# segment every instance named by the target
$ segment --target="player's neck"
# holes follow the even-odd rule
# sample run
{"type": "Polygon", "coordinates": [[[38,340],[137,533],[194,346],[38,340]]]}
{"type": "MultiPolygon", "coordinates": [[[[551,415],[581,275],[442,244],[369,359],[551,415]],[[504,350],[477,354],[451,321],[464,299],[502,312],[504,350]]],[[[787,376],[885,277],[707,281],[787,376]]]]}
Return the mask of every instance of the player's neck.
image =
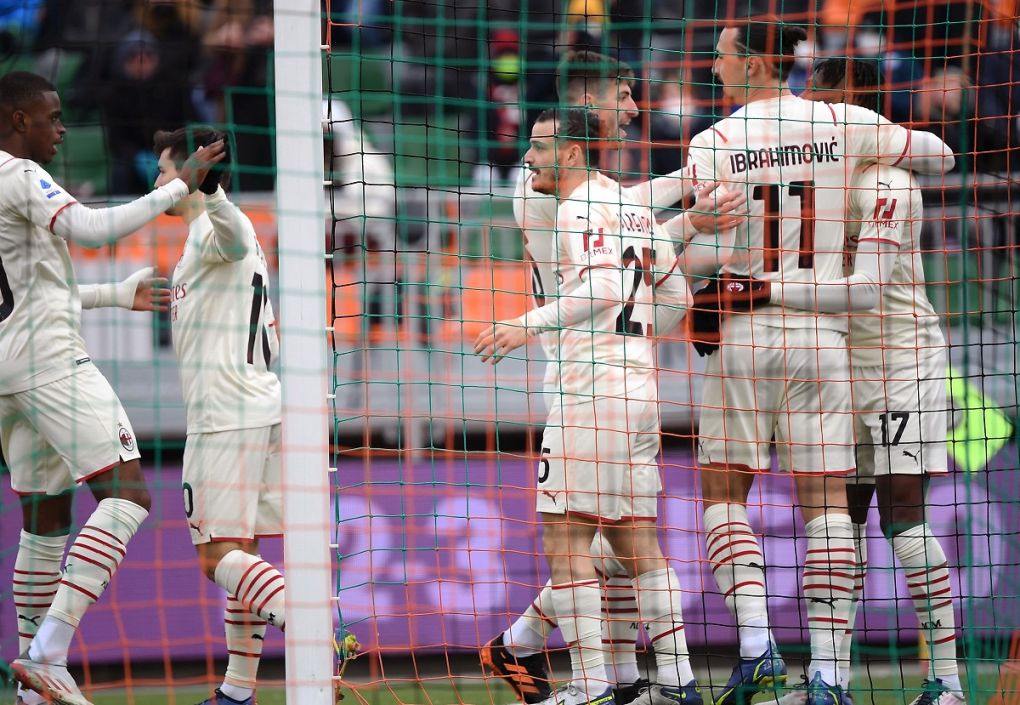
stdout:
{"type": "Polygon", "coordinates": [[[579,186],[592,178],[595,173],[587,170],[579,171],[574,169],[561,177],[557,189],[556,199],[561,200],[567,199],[579,186]]]}
{"type": "Polygon", "coordinates": [[[189,226],[195,220],[205,213],[206,209],[204,200],[198,192],[191,194],[182,205],[181,216],[185,223],[189,226]]]}
{"type": "Polygon", "coordinates": [[[747,104],[760,101],[769,100],[785,96],[792,96],[788,83],[784,82],[776,86],[749,86],[746,90],[744,103],[747,104]]]}

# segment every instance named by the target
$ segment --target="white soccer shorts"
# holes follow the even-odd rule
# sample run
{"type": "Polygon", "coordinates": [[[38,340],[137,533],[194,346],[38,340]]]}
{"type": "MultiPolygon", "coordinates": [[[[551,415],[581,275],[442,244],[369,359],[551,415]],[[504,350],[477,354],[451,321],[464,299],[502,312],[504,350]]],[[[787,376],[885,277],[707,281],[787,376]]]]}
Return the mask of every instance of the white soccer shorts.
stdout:
{"type": "Polygon", "coordinates": [[[947,442],[948,407],[946,389],[946,352],[940,349],[936,354],[926,356],[913,365],[858,367],[852,368],[857,462],[857,474],[848,479],[860,482],[873,482],[878,475],[940,473],[948,472],[947,442]]]}
{"type": "Polygon", "coordinates": [[[183,460],[183,498],[185,511],[193,544],[200,544],[215,541],[249,541],[256,538],[282,534],[282,522],[281,426],[277,424],[272,426],[188,435],[183,460]]]}
{"type": "Polygon", "coordinates": [[[18,494],[59,494],[120,464],[140,457],[135,434],[118,397],[105,377],[92,363],[88,361],[68,376],[25,391],[0,397],[0,442],[11,473],[11,488],[18,494]]]}
{"type": "Polygon", "coordinates": [[[725,323],[721,348],[709,357],[706,367],[698,434],[698,459],[700,464],[763,472],[771,467],[770,448],[774,442],[781,470],[803,473],[848,473],[854,469],[850,375],[845,333],[813,328],[783,328],[761,325],[752,326],[749,316],[730,316],[725,323]]]}
{"type": "Polygon", "coordinates": [[[560,514],[571,513],[611,521],[626,519],[655,519],[657,515],[657,497],[661,490],[658,456],[660,445],[660,432],[657,401],[654,397],[654,385],[649,385],[651,397],[626,399],[598,397],[579,403],[553,403],[542,439],[542,454],[539,462],[536,506],[539,513],[560,514]]]}

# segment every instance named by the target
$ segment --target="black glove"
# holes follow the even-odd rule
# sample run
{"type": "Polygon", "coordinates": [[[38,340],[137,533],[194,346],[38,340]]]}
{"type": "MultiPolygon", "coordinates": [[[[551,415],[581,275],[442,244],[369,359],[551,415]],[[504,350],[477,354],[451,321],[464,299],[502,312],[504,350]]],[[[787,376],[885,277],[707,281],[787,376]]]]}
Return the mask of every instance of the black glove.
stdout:
{"type": "Polygon", "coordinates": [[[206,146],[220,140],[224,141],[224,159],[211,168],[202,182],[199,186],[199,190],[208,195],[212,195],[216,193],[218,187],[222,185],[225,187],[229,181],[231,156],[230,147],[230,140],[228,135],[222,132],[216,132],[203,144],[198,146],[206,146]]]}
{"type": "Polygon", "coordinates": [[[771,291],[771,282],[727,274],[723,274],[694,295],[691,311],[692,325],[691,342],[700,356],[710,355],[718,349],[721,341],[720,331],[723,318],[731,311],[747,311],[770,303],[771,291]]]}

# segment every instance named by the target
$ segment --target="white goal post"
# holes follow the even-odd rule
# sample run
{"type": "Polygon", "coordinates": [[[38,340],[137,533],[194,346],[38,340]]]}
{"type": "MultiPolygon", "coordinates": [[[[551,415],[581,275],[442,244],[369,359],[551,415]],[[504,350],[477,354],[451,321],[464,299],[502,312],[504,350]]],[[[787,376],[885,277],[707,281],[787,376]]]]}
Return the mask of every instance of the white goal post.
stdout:
{"type": "Polygon", "coordinates": [[[281,354],[281,377],[283,392],[283,451],[286,600],[286,701],[303,705],[333,705],[333,594],[331,589],[329,453],[327,403],[327,349],[324,239],[325,205],[323,186],[322,79],[322,52],[320,0],[275,0],[275,84],[277,189],[281,354]]]}

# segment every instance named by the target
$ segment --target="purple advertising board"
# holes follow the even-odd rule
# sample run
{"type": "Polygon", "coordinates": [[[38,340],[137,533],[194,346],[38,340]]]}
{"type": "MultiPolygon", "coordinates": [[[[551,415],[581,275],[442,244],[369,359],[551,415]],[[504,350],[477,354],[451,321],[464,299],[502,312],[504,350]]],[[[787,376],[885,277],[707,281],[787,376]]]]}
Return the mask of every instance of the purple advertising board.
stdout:
{"type": "MultiPolygon", "coordinates": [[[[520,454],[484,455],[453,453],[441,459],[340,459],[334,537],[344,558],[339,562],[338,595],[344,621],[365,646],[390,652],[475,649],[505,627],[532,600],[548,574],[543,558],[536,555],[539,534],[534,507],[535,463],[520,454]]],[[[154,498],[152,515],[129,547],[128,556],[104,597],[87,615],[74,648],[75,660],[93,663],[204,658],[223,654],[221,591],[199,574],[183,515],[178,468],[146,471],[154,498]]],[[[929,522],[946,547],[962,628],[978,635],[1020,628],[1020,508],[1017,504],[1016,448],[1009,444],[982,473],[955,472],[933,480],[929,495],[929,522]]],[[[735,643],[735,630],[712,577],[700,531],[701,510],[694,459],[687,453],[668,453],[663,461],[664,496],[659,506],[664,548],[682,582],[688,639],[694,645],[735,643]]],[[[771,618],[780,642],[807,642],[797,566],[805,550],[804,529],[792,500],[791,477],[776,473],[759,476],[751,493],[751,521],[763,535],[771,618]]],[[[909,640],[917,627],[901,571],[894,571],[891,552],[873,513],[869,541],[869,575],[857,633],[868,641],[909,640]]],[[[20,526],[18,503],[5,481],[0,498],[0,576],[11,576],[20,526]]],[[[16,621],[7,577],[1,581],[0,642],[4,659],[17,653],[16,621]]],[[[281,560],[282,546],[279,540],[265,543],[262,553],[273,562],[281,560]]],[[[75,503],[79,522],[93,508],[92,499],[82,493],[75,503]]],[[[266,654],[282,654],[282,638],[267,634],[266,654]]]]}

